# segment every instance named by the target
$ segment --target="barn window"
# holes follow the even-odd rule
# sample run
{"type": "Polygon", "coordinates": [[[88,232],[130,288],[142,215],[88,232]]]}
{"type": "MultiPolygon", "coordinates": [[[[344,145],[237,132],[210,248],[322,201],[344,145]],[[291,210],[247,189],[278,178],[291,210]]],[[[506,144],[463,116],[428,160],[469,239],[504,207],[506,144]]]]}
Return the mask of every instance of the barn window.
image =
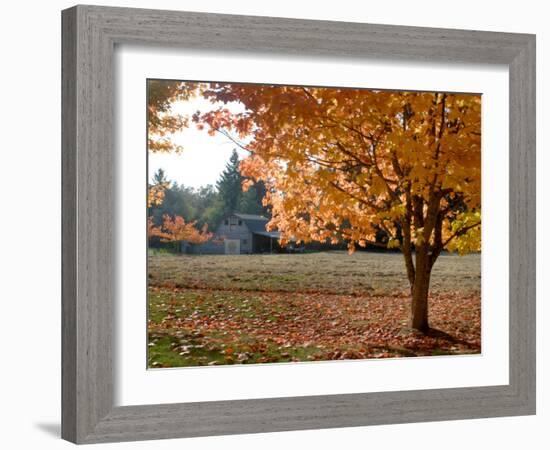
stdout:
{"type": "Polygon", "coordinates": [[[238,223],[239,226],[242,226],[242,220],[239,220],[238,223]]]}

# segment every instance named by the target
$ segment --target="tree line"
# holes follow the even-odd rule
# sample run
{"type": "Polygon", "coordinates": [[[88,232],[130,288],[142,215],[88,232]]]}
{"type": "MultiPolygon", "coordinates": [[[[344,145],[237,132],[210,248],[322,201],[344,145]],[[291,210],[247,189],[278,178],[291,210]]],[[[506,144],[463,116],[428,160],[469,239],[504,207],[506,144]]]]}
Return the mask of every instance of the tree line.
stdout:
{"type": "Polygon", "coordinates": [[[212,232],[226,215],[236,212],[250,214],[262,215],[269,218],[271,213],[268,208],[261,203],[265,193],[265,186],[261,183],[256,183],[244,191],[242,186],[245,179],[241,174],[239,168],[239,156],[234,149],[230,158],[215,185],[210,184],[197,188],[189,187],[168,179],[164,170],[160,168],[153,176],[148,186],[151,193],[160,187],[163,194],[162,202],[154,202],[148,206],[148,217],[152,218],[153,225],[162,226],[165,216],[184,218],[186,222],[195,222],[196,228],[202,228],[206,225],[212,232]]]}

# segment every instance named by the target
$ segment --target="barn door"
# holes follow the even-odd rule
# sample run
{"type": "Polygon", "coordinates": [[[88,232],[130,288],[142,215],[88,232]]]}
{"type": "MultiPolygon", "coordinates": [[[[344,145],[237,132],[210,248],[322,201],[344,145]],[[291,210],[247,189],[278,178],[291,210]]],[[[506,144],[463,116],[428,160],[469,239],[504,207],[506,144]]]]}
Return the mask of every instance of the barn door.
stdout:
{"type": "Polygon", "coordinates": [[[225,250],[225,254],[230,255],[236,255],[240,254],[240,240],[238,239],[226,239],[224,240],[225,250]]]}

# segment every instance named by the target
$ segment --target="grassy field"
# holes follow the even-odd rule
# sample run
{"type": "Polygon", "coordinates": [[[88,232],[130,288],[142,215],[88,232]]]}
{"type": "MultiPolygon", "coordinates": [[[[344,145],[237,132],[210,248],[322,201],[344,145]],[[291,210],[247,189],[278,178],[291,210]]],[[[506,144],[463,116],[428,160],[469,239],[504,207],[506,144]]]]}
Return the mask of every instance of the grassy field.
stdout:
{"type": "MultiPolygon", "coordinates": [[[[149,286],[164,286],[184,288],[206,288],[228,290],[303,292],[318,291],[336,294],[385,295],[403,291],[408,288],[403,257],[397,253],[383,253],[357,252],[350,256],[347,252],[334,251],[304,254],[230,255],[157,255],[149,257],[149,286]]],[[[432,274],[432,291],[445,291],[480,292],[480,254],[461,256],[444,254],[438,258],[432,274]]]]}
{"type": "Polygon", "coordinates": [[[358,252],[350,256],[345,252],[321,252],[308,254],[243,255],[239,256],[214,255],[210,256],[155,254],[149,255],[149,344],[148,367],[169,367],[245,363],[279,362],[475,353],[480,352],[480,256],[476,254],[466,256],[442,255],[433,270],[430,303],[430,324],[437,330],[425,337],[407,329],[409,301],[402,254],[358,252]]]}

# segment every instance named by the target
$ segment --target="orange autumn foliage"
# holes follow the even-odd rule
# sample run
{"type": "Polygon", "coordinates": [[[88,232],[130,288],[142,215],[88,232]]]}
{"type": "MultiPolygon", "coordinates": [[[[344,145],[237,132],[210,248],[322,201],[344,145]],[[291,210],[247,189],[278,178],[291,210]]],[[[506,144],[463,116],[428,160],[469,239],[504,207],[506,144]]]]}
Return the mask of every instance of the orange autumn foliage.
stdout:
{"type": "Polygon", "coordinates": [[[156,206],[161,205],[164,200],[165,192],[168,187],[168,183],[163,183],[159,184],[156,184],[148,187],[147,207],[156,206]]]}
{"type": "Polygon", "coordinates": [[[162,226],[158,227],[154,225],[152,217],[148,217],[148,235],[159,237],[164,242],[188,242],[194,244],[200,244],[206,242],[212,237],[212,233],[209,233],[207,225],[204,225],[200,230],[195,227],[196,222],[186,222],[181,216],[177,216],[172,217],[164,214],[162,226]]]}

